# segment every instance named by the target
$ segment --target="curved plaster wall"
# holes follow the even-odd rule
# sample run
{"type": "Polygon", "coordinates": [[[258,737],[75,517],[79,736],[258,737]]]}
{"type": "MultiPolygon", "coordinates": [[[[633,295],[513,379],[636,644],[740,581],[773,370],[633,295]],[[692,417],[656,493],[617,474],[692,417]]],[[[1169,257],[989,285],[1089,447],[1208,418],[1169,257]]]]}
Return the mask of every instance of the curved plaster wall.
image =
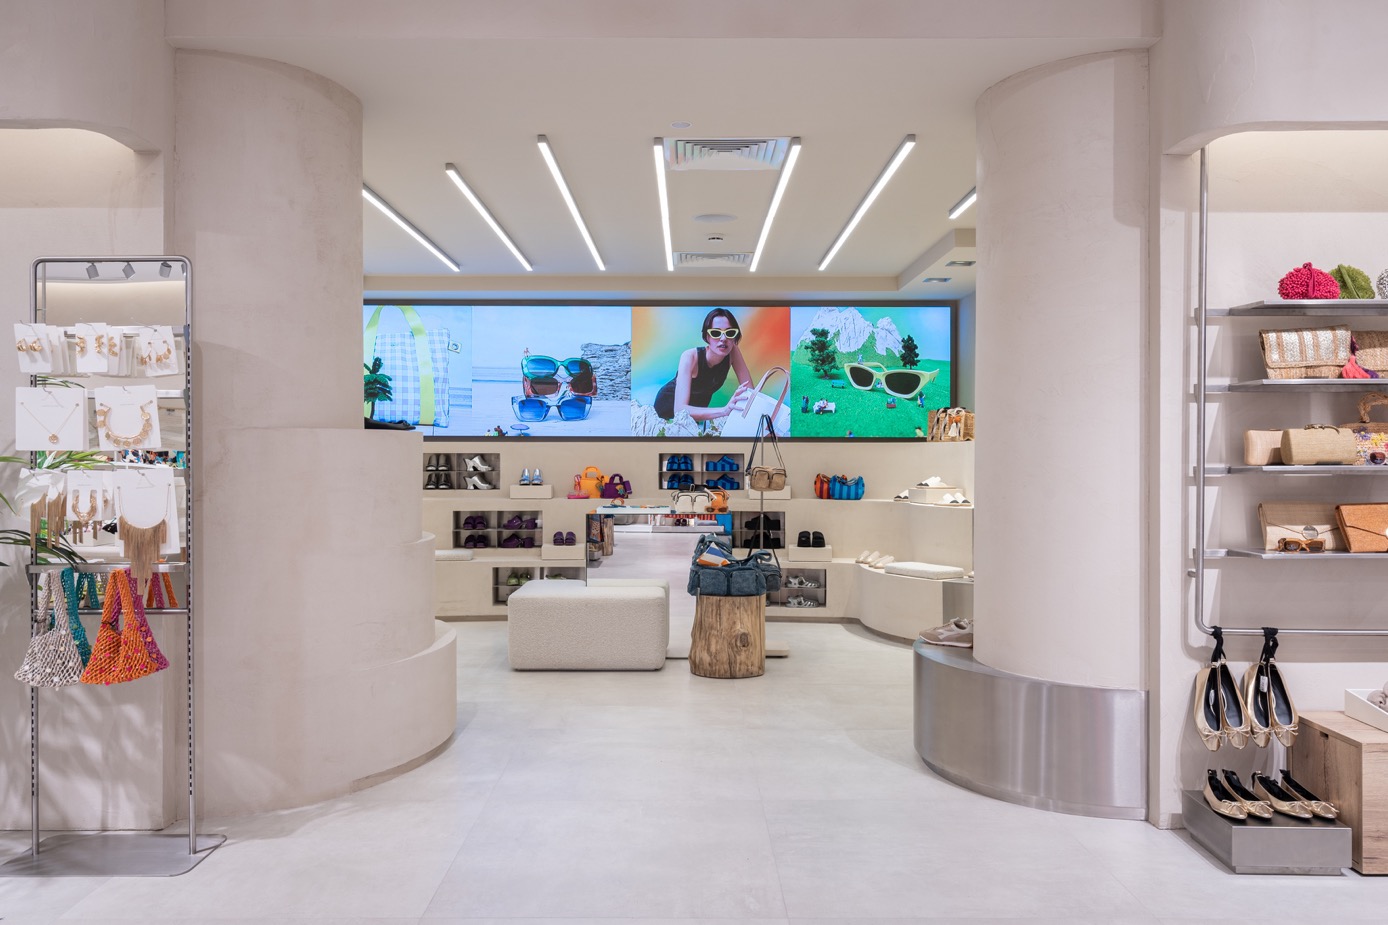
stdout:
{"type": "Polygon", "coordinates": [[[203,537],[195,579],[200,618],[200,733],[204,812],[226,814],[297,805],[348,791],[354,782],[416,758],[450,736],[457,715],[453,632],[434,622],[432,606],[433,538],[420,536],[421,502],[417,486],[396,476],[417,468],[423,445],[418,435],[365,431],[360,426],[361,140],[360,103],[343,88],[312,73],[275,62],[214,53],[179,51],[176,57],[176,139],[174,248],[192,258],[194,274],[200,470],[194,502],[203,537]]]}
{"type": "Polygon", "coordinates": [[[977,103],[979,162],[978,249],[977,378],[978,432],[976,478],[981,505],[976,514],[976,656],[981,663],[1015,674],[1081,685],[1134,688],[1142,686],[1142,387],[1145,350],[1142,283],[1145,271],[1146,173],[1146,52],[1121,52],[1067,60],[1021,73],[987,90],[977,103]]]}

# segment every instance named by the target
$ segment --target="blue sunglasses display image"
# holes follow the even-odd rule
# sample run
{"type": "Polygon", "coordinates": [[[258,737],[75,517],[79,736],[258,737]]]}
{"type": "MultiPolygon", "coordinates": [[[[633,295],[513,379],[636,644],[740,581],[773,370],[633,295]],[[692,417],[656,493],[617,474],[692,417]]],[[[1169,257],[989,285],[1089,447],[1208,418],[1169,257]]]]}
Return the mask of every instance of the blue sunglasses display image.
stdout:
{"type": "Polygon", "coordinates": [[[511,401],[516,420],[528,423],[543,422],[552,410],[558,410],[561,421],[579,421],[587,419],[591,410],[593,398],[589,396],[574,396],[571,391],[565,390],[553,401],[545,397],[512,396],[511,401]]]}

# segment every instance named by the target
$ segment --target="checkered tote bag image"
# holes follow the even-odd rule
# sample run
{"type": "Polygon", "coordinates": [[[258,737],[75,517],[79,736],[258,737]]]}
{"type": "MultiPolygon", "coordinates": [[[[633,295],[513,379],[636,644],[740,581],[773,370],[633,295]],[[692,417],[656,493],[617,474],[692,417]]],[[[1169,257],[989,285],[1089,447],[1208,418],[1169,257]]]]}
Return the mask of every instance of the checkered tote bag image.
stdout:
{"type": "Polygon", "coordinates": [[[364,361],[369,367],[376,356],[382,359],[381,372],[390,377],[392,400],[376,402],[374,418],[383,421],[406,421],[415,425],[447,427],[449,420],[448,351],[451,336],[447,329],[425,330],[422,320],[413,306],[398,306],[410,327],[410,333],[377,334],[381,312],[394,306],[376,306],[366,327],[364,361]]]}

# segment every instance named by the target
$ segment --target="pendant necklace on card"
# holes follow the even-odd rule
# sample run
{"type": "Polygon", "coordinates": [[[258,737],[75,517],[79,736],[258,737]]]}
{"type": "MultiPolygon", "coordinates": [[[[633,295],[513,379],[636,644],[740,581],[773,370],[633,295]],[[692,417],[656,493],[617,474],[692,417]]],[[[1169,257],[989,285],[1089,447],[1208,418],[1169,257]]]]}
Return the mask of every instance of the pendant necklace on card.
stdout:
{"type": "Polygon", "coordinates": [[[50,444],[58,444],[61,439],[59,435],[64,428],[71,419],[79,406],[75,405],[71,407],[62,422],[54,429],[50,429],[50,425],[41,418],[31,409],[27,403],[21,402],[21,406],[39,425],[42,430],[48,434],[47,439],[50,444]]]}

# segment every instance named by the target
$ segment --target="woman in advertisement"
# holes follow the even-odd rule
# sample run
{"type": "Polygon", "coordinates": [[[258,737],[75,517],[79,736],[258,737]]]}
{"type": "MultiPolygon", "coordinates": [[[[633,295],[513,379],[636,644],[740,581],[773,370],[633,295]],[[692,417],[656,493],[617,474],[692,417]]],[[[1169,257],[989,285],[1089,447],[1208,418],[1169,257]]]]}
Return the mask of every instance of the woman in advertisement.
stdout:
{"type": "Polygon", "coordinates": [[[680,411],[686,412],[696,421],[707,421],[726,417],[736,411],[741,412],[751,399],[753,386],[751,374],[739,346],[742,334],[735,317],[727,308],[715,308],[705,316],[701,330],[704,346],[687,349],[681,354],[676,375],[659,390],[654,405],[656,413],[663,419],[670,420],[680,411]],[[730,371],[736,375],[739,385],[725,406],[709,407],[712,398],[724,384],[730,371]]]}

